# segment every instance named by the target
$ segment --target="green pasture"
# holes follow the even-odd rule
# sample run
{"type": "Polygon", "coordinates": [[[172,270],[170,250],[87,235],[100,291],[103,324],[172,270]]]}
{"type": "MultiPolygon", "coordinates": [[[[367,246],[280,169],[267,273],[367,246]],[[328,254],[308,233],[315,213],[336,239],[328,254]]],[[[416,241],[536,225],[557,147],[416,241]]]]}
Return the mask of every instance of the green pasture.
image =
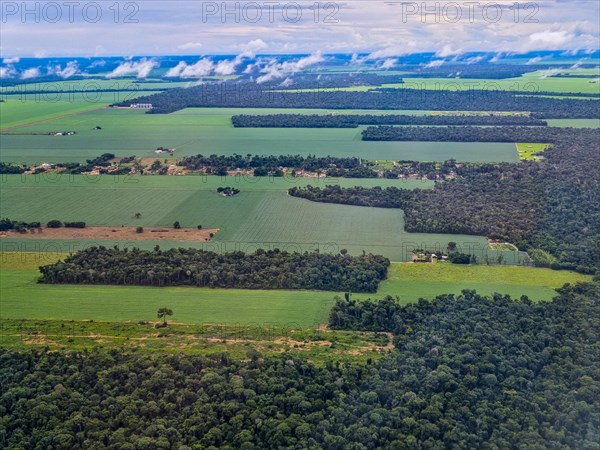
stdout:
{"type": "Polygon", "coordinates": [[[548,126],[557,127],[563,127],[586,128],[600,128],[600,119],[551,119],[547,120],[548,126]]]}
{"type": "MultiPolygon", "coordinates": [[[[464,289],[474,289],[481,294],[488,295],[495,293],[508,294],[515,298],[525,295],[534,301],[545,300],[550,300],[556,295],[555,290],[567,283],[573,284],[579,282],[591,281],[591,276],[568,271],[557,271],[541,268],[498,265],[459,265],[443,262],[441,263],[392,263],[388,273],[388,279],[382,282],[377,293],[377,298],[387,295],[399,296],[402,303],[410,303],[422,298],[432,298],[438,295],[454,293],[458,294],[464,289]]],[[[365,294],[357,294],[356,298],[365,298],[365,294]]]]}
{"type": "Polygon", "coordinates": [[[517,143],[516,145],[520,160],[538,160],[544,157],[538,154],[543,152],[551,145],[540,143],[517,143]]]}
{"type": "MultiPolygon", "coordinates": [[[[234,114],[318,113],[327,114],[326,110],[211,108],[191,108],[167,115],[147,114],[140,110],[106,108],[7,131],[0,134],[1,160],[5,162],[29,163],[81,162],[109,151],[119,156],[155,157],[154,150],[159,146],[176,148],[175,156],[180,157],[198,154],[252,154],[267,155],[292,154],[347,157],[359,157],[367,159],[441,161],[453,158],[459,161],[488,162],[514,162],[518,160],[513,144],[507,143],[407,142],[368,142],[360,140],[363,127],[352,129],[245,128],[233,128],[230,117],[234,114]],[[51,136],[42,134],[56,130],[76,131],[74,136],[51,136]],[[103,130],[93,130],[98,125],[103,130]]],[[[29,120],[17,112],[6,123],[17,123],[29,120]]]]}
{"type": "MultiPolygon", "coordinates": [[[[247,290],[232,289],[127,287],[119,286],[47,285],[37,283],[39,266],[51,263],[66,255],[61,254],[27,253],[12,253],[2,252],[0,256],[0,317],[4,319],[124,321],[154,321],[158,307],[167,306],[174,310],[173,321],[182,323],[267,326],[281,328],[315,328],[326,321],[335,296],[341,293],[317,291],[247,290]]],[[[501,266],[462,266],[445,263],[432,264],[392,263],[387,277],[376,294],[354,294],[356,299],[381,298],[386,295],[399,296],[402,303],[414,302],[420,298],[429,298],[448,293],[459,293],[463,289],[475,289],[486,296],[496,292],[517,297],[527,294],[533,301],[550,300],[554,295],[554,289],[564,284],[590,280],[592,277],[565,271],[558,272],[547,269],[501,266]]]]}
{"type": "Polygon", "coordinates": [[[45,131],[63,130],[62,126],[73,127],[80,123],[80,113],[94,111],[116,102],[136,98],[140,93],[128,91],[118,92],[61,93],[51,94],[11,95],[0,96],[5,101],[0,103],[0,132],[21,133],[24,125],[42,121],[48,121],[38,125],[45,131]],[[69,116],[68,119],[63,117],[62,122],[58,123],[58,117],[69,116]]]}
{"type": "Polygon", "coordinates": [[[336,88],[310,89],[302,89],[290,90],[294,92],[335,91],[366,91],[378,88],[387,88],[431,90],[439,91],[444,90],[456,91],[479,90],[495,90],[516,91],[525,93],[548,92],[561,93],[600,94],[600,83],[596,80],[588,78],[567,78],[551,77],[552,71],[541,70],[527,73],[519,77],[503,79],[473,78],[418,78],[412,77],[407,72],[403,78],[404,83],[392,83],[379,86],[356,86],[336,88]]]}
{"type": "MultiPolygon", "coordinates": [[[[135,92],[141,89],[147,90],[160,89],[160,90],[184,87],[190,87],[198,84],[199,82],[195,80],[174,82],[158,78],[137,79],[133,78],[125,78],[111,79],[94,77],[90,77],[79,80],[67,80],[44,82],[22,83],[12,86],[8,86],[0,87],[0,95],[6,95],[36,92],[36,93],[47,92],[60,92],[67,93],[77,91],[83,91],[90,93],[100,90],[114,90],[130,92],[135,92]]],[[[145,95],[145,91],[142,91],[141,95],[145,95]]]]}
{"type": "MultiPolygon", "coordinates": [[[[345,247],[352,254],[367,252],[383,255],[395,261],[410,261],[413,249],[423,247],[437,252],[453,240],[463,247],[465,252],[477,255],[481,262],[487,253],[493,260],[498,252],[489,250],[485,237],[444,234],[407,233],[404,229],[404,218],[402,210],[319,203],[292,197],[286,193],[290,186],[338,184],[342,186],[395,186],[403,188],[431,188],[431,182],[372,179],[303,179],[238,177],[164,176],[122,177],[104,176],[28,176],[6,175],[0,178],[0,216],[17,220],[46,222],[53,219],[65,221],[83,221],[92,226],[171,226],[177,220],[185,227],[221,228],[211,242],[185,242],[183,246],[209,249],[219,252],[236,250],[253,251],[258,248],[277,248],[310,252],[318,247],[321,251],[336,252],[345,247]],[[215,192],[218,186],[235,186],[242,191],[234,197],[225,197],[215,192]],[[134,218],[138,211],[141,219],[134,218]]],[[[157,243],[164,248],[183,245],[176,242],[137,241],[130,242],[59,240],[13,237],[0,239],[0,245],[4,250],[23,251],[69,251],[89,245],[123,245],[153,248],[157,243]]],[[[505,263],[518,263],[523,256],[520,252],[502,252],[505,263]]]]}

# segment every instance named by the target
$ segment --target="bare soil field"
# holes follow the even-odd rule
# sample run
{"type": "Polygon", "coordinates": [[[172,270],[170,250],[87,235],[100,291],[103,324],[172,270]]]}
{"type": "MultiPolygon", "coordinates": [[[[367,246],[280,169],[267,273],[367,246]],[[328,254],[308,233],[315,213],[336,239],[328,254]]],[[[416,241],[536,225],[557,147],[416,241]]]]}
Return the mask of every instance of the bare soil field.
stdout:
{"type": "Polygon", "coordinates": [[[45,227],[33,232],[21,233],[14,231],[1,232],[0,237],[47,239],[81,239],[114,240],[152,240],[208,242],[212,236],[218,232],[218,228],[208,228],[204,229],[188,228],[180,228],[180,229],[161,227],[144,227],[142,233],[136,233],[136,227],[97,227],[75,228],[45,228],[45,227]]]}

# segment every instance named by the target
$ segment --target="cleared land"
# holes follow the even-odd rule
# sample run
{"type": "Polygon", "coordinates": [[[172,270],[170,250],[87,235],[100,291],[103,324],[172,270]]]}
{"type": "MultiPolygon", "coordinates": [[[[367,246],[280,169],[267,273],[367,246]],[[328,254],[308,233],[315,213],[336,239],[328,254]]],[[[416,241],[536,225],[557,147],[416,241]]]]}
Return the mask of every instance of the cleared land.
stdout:
{"type": "MultiPolygon", "coordinates": [[[[327,110],[282,109],[192,108],[165,115],[146,114],[140,110],[108,108],[25,127],[18,128],[20,135],[0,134],[0,145],[2,149],[2,161],[33,164],[48,162],[81,162],[107,152],[121,156],[156,157],[154,150],[158,147],[176,148],[175,157],[199,154],[245,154],[270,155],[291,154],[348,157],[359,157],[369,159],[435,161],[443,161],[453,158],[459,161],[490,162],[518,162],[513,146],[508,143],[404,142],[366,142],[361,140],[362,127],[354,129],[309,129],[275,128],[271,129],[233,128],[230,117],[235,114],[327,114],[327,110]],[[46,133],[58,130],[76,131],[74,136],[22,135],[22,133],[46,133]],[[93,130],[98,125],[103,130],[93,130]]],[[[24,117],[9,117],[6,125],[2,118],[1,129],[28,119],[24,117]]],[[[387,113],[402,113],[397,111],[387,111],[387,113]]]]}
{"type": "Polygon", "coordinates": [[[503,79],[471,78],[413,78],[410,73],[405,73],[403,79],[404,83],[383,84],[379,86],[357,86],[338,88],[312,89],[303,89],[291,90],[296,92],[327,91],[365,91],[378,88],[417,89],[437,91],[444,90],[458,91],[477,90],[494,90],[517,91],[525,93],[534,93],[538,92],[600,94],[600,84],[597,79],[583,78],[565,78],[551,77],[551,71],[540,70],[524,74],[518,77],[503,79]]]}
{"type": "Polygon", "coordinates": [[[547,120],[548,126],[559,127],[589,128],[600,128],[600,119],[553,119],[551,120],[547,120]]]}
{"type": "Polygon", "coordinates": [[[326,321],[328,312],[332,305],[334,294],[330,292],[185,288],[158,288],[106,286],[47,285],[37,283],[38,267],[56,260],[65,255],[47,254],[0,253],[0,316],[4,318],[30,319],[121,321],[155,321],[157,309],[166,305],[176,311],[175,322],[195,323],[238,324],[295,328],[316,328],[326,321]]]}
{"type": "Polygon", "coordinates": [[[543,158],[543,155],[538,155],[546,150],[549,146],[549,144],[537,143],[517,143],[516,145],[520,160],[538,160],[543,158]]]}
{"type": "Polygon", "coordinates": [[[155,330],[152,322],[116,322],[4,319],[0,334],[0,346],[22,349],[34,347],[47,347],[53,350],[80,350],[98,348],[117,348],[151,352],[155,351],[191,354],[216,355],[226,352],[233,358],[247,358],[251,348],[265,355],[279,355],[284,352],[300,355],[317,364],[361,360],[364,364],[368,359],[375,360],[382,356],[393,347],[390,336],[386,333],[337,331],[318,329],[298,329],[270,326],[262,327],[243,325],[203,325],[170,323],[167,329],[155,330]]]}
{"type": "MultiPolygon", "coordinates": [[[[420,298],[432,298],[438,295],[453,293],[458,294],[464,289],[474,289],[481,294],[490,295],[494,293],[509,294],[516,298],[526,294],[533,301],[544,300],[550,300],[555,294],[554,289],[562,286],[566,283],[572,283],[590,281],[592,277],[568,271],[555,271],[550,269],[512,266],[459,265],[448,263],[425,264],[417,263],[393,263],[388,272],[388,279],[382,282],[375,298],[379,298],[383,295],[399,296],[402,303],[414,302],[420,298]]],[[[366,296],[357,294],[356,298],[365,298],[366,296]]]]}
{"type": "Polygon", "coordinates": [[[161,227],[144,227],[142,232],[138,233],[135,227],[97,227],[75,228],[51,228],[43,227],[27,233],[19,233],[15,231],[4,232],[0,232],[0,238],[20,238],[43,239],[75,239],[104,240],[139,240],[193,242],[208,242],[211,238],[211,234],[215,234],[220,230],[216,228],[211,229],[183,228],[178,229],[161,227]]]}
{"type": "MultiPolygon", "coordinates": [[[[345,248],[352,254],[360,254],[364,251],[383,255],[394,261],[409,261],[414,248],[424,248],[439,252],[450,241],[454,241],[467,253],[476,254],[481,262],[486,252],[493,261],[498,252],[489,249],[486,237],[441,234],[407,233],[404,229],[404,216],[402,210],[319,203],[288,196],[287,189],[292,186],[338,184],[342,186],[396,186],[406,188],[431,187],[431,182],[372,179],[305,179],[234,177],[182,177],[148,176],[139,177],[87,176],[23,176],[2,176],[0,187],[1,216],[16,220],[45,222],[58,218],[63,221],[84,221],[90,226],[171,227],[176,220],[185,228],[201,225],[205,228],[217,228],[221,231],[209,242],[188,242],[187,246],[220,252],[238,250],[252,252],[259,248],[278,248],[293,251],[311,251],[318,248],[322,251],[335,252],[345,248]],[[238,187],[242,192],[233,197],[225,197],[215,192],[218,186],[238,187]],[[138,211],[142,215],[139,220],[134,216],[138,211]]],[[[93,240],[70,239],[3,238],[0,243],[4,250],[21,251],[69,251],[96,244],[93,240]]],[[[157,242],[164,248],[181,245],[173,241],[136,241],[136,247],[152,249],[157,242]]],[[[506,263],[514,263],[524,255],[517,252],[501,252],[506,263]]],[[[105,241],[104,245],[123,245],[123,241],[105,241]]]]}
{"type": "Polygon", "coordinates": [[[19,126],[19,131],[28,124],[36,124],[45,129],[54,130],[57,125],[61,131],[63,125],[68,124],[73,126],[80,123],[80,117],[71,117],[75,114],[97,110],[106,106],[118,100],[132,99],[139,95],[137,92],[91,92],[86,94],[78,93],[68,94],[68,93],[29,95],[5,95],[1,97],[6,101],[0,103],[0,131],[12,129],[19,126]],[[59,120],[63,121],[56,124],[59,120]]]}
{"type": "MultiPolygon", "coordinates": [[[[211,324],[268,326],[287,329],[316,328],[327,321],[327,316],[334,300],[335,293],[315,291],[275,291],[226,289],[53,285],[37,284],[38,266],[56,261],[65,254],[15,253],[0,253],[0,317],[4,319],[127,321],[155,321],[158,307],[167,306],[175,311],[174,321],[195,324],[211,324]]],[[[438,264],[393,263],[389,270],[389,279],[384,281],[376,294],[355,294],[355,298],[380,298],[385,295],[399,296],[402,304],[446,293],[458,293],[463,289],[475,289],[482,294],[507,293],[517,297],[527,295],[533,300],[550,300],[554,294],[553,289],[567,283],[590,280],[590,276],[564,271],[558,272],[546,269],[498,266],[461,266],[443,263],[438,264]]]]}

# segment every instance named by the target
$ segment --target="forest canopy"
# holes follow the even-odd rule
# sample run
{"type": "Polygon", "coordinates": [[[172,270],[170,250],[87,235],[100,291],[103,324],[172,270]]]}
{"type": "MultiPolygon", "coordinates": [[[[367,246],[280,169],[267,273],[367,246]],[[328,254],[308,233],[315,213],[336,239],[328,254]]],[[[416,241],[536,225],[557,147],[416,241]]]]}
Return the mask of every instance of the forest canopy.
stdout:
{"type": "Polygon", "coordinates": [[[362,292],[375,292],[381,280],[385,279],[390,261],[385,257],[368,254],[357,257],[339,254],[335,255],[317,252],[293,253],[276,249],[267,251],[260,249],[251,254],[236,252],[220,254],[208,251],[184,248],[148,251],[135,248],[131,250],[114,248],[92,247],[66,257],[63,261],[40,267],[41,276],[38,282],[52,284],[61,283],[165,286],[188,286],[220,288],[255,289],[305,289],[362,292]]]}
{"type": "Polygon", "coordinates": [[[232,359],[225,354],[210,357],[118,351],[62,352],[0,350],[0,414],[3,426],[0,443],[4,448],[161,449],[239,448],[246,449],[300,448],[346,450],[421,448],[564,448],[599,449],[600,409],[597,399],[600,383],[594,375],[600,371],[599,286],[593,283],[563,287],[553,302],[534,303],[525,297],[517,301],[505,296],[482,297],[471,290],[401,307],[393,299],[371,302],[339,300],[331,315],[331,327],[345,329],[385,330],[393,332],[396,348],[377,362],[364,364],[328,363],[322,367],[286,353],[276,357],[265,357],[251,349],[245,361],[232,359]]]}

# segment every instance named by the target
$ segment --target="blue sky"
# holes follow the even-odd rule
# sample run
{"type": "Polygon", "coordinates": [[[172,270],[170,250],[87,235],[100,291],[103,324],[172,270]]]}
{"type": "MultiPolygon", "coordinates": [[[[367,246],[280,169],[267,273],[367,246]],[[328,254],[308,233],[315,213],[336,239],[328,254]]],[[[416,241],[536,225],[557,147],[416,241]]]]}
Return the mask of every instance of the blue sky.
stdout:
{"type": "Polygon", "coordinates": [[[0,37],[2,57],[167,55],[184,55],[264,53],[341,53],[368,52],[373,59],[383,59],[417,52],[434,51],[441,58],[449,58],[469,51],[522,52],[553,49],[576,50],[596,49],[600,47],[600,1],[559,0],[518,3],[518,15],[513,1],[477,2],[461,1],[411,2],[369,0],[365,1],[323,2],[315,10],[313,2],[258,1],[218,2],[164,0],[79,2],[70,9],[62,2],[29,2],[24,12],[22,2],[3,1],[0,37]],[[429,15],[421,8],[425,3],[429,15]]]}

